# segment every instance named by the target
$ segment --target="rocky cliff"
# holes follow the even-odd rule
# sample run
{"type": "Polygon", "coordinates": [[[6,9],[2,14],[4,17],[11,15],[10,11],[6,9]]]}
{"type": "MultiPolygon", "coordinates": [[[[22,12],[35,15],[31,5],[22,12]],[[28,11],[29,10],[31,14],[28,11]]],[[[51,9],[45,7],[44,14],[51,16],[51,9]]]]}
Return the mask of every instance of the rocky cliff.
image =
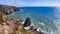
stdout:
{"type": "Polygon", "coordinates": [[[2,17],[3,14],[8,15],[9,15],[15,12],[19,11],[21,10],[17,7],[13,6],[4,5],[0,5],[0,22],[3,22],[2,17]]]}
{"type": "Polygon", "coordinates": [[[6,13],[9,14],[7,13],[11,14],[14,10],[14,12],[19,11],[20,11],[20,9],[14,6],[2,5],[0,5],[0,12],[6,13]]]}

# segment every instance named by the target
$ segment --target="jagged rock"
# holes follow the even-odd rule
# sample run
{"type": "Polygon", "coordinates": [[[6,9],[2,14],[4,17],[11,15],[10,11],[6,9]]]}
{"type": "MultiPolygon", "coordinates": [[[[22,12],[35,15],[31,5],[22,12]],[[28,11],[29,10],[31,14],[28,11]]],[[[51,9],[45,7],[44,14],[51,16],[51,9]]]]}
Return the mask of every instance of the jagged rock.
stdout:
{"type": "Polygon", "coordinates": [[[24,24],[23,23],[24,27],[26,27],[31,25],[31,18],[27,17],[27,18],[24,24]]]}
{"type": "Polygon", "coordinates": [[[8,23],[3,23],[3,25],[0,24],[0,34],[12,34],[13,32],[13,28],[10,28],[12,27],[6,24],[8,23]]]}
{"type": "Polygon", "coordinates": [[[38,33],[43,34],[44,34],[46,33],[40,32],[38,33]]]}
{"type": "Polygon", "coordinates": [[[24,27],[21,23],[18,28],[19,29],[24,29],[24,27]]]}
{"type": "Polygon", "coordinates": [[[39,31],[37,31],[37,28],[33,26],[31,26],[31,27],[27,32],[31,34],[45,34],[43,32],[39,31]]]}
{"type": "Polygon", "coordinates": [[[45,34],[42,32],[40,32],[29,30],[28,29],[27,33],[32,34],[45,34]]]}
{"type": "Polygon", "coordinates": [[[33,26],[31,26],[30,30],[37,31],[37,28],[33,26]]]}
{"type": "Polygon", "coordinates": [[[21,23],[22,25],[22,19],[21,19],[17,17],[15,17],[14,19],[13,17],[14,24],[18,25],[18,27],[21,23]]]}

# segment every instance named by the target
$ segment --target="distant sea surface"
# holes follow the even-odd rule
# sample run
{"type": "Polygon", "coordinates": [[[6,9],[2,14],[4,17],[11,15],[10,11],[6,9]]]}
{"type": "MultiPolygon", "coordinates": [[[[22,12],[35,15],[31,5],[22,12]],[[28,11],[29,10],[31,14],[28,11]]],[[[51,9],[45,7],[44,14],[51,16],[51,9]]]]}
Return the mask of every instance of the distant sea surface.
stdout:
{"type": "Polygon", "coordinates": [[[32,25],[31,26],[34,26],[37,27],[40,30],[46,33],[46,34],[60,34],[59,32],[60,32],[60,29],[59,28],[60,28],[60,24],[59,23],[60,21],[59,20],[60,17],[59,16],[60,14],[59,14],[60,12],[59,12],[59,8],[58,7],[19,7],[19,8],[21,11],[19,11],[13,14],[13,15],[11,15],[12,18],[16,16],[18,16],[20,18],[24,20],[26,20],[27,17],[30,17],[31,18],[32,25]],[[59,24],[59,25],[58,24],[59,24]],[[58,27],[59,26],[59,27],[58,27]]]}

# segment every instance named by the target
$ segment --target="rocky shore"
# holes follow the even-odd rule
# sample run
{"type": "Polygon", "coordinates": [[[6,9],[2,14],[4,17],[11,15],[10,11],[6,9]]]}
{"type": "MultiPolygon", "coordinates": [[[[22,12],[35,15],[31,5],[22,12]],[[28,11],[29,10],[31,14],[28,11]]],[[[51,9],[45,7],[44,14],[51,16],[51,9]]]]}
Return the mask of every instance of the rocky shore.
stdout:
{"type": "Polygon", "coordinates": [[[22,24],[23,20],[22,19],[17,17],[17,16],[14,18],[11,19],[7,16],[17,11],[20,11],[17,7],[4,5],[0,5],[0,34],[45,34],[43,32],[39,31],[37,31],[37,28],[33,26],[29,27],[31,28],[27,30],[24,28],[27,27],[31,25],[31,18],[27,17],[24,23],[25,24],[22,24]]]}

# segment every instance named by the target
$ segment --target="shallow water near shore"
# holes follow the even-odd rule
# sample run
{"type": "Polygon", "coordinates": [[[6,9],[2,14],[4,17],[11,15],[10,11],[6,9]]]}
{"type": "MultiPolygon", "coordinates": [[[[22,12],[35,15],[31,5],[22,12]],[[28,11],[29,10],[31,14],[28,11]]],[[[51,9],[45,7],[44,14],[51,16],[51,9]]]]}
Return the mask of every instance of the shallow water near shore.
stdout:
{"type": "Polygon", "coordinates": [[[56,7],[19,7],[21,11],[19,11],[11,15],[10,14],[10,18],[16,17],[17,16],[22,19],[24,20],[28,17],[31,17],[31,22],[34,23],[30,26],[34,26],[41,30],[41,31],[46,33],[47,34],[60,34],[60,22],[59,24],[60,20],[60,15],[59,17],[60,13],[60,9],[59,11],[60,8],[56,7]]]}

